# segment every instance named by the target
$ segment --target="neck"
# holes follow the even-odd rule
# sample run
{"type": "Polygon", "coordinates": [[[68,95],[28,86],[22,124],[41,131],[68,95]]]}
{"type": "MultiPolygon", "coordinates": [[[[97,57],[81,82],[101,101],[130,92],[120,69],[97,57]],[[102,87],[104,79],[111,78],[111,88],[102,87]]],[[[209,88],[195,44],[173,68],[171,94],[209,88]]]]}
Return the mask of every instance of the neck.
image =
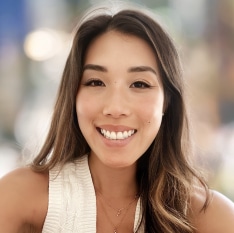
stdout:
{"type": "Polygon", "coordinates": [[[129,167],[119,168],[115,168],[109,167],[104,164],[98,159],[91,156],[90,158],[89,156],[89,165],[94,185],[95,190],[110,198],[125,198],[134,197],[137,193],[138,192],[136,176],[136,164],[133,164],[133,165],[129,167]]]}

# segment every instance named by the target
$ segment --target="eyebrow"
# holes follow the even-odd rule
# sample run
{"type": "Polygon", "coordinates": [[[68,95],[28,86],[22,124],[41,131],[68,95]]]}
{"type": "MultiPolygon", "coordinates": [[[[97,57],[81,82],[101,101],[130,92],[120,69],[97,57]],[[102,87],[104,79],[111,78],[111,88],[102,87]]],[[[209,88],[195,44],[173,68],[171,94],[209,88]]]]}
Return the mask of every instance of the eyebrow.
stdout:
{"type": "MultiPolygon", "coordinates": [[[[146,72],[151,72],[156,75],[157,75],[157,74],[156,70],[149,66],[134,66],[136,67],[131,67],[127,70],[129,73],[146,72]]],[[[88,70],[92,70],[102,72],[108,72],[108,69],[106,67],[98,65],[92,64],[86,64],[83,69],[83,71],[88,70]]]]}
{"type": "Polygon", "coordinates": [[[152,67],[146,66],[138,66],[134,67],[130,67],[128,70],[128,72],[147,72],[147,71],[151,72],[156,75],[157,75],[157,73],[152,67]]]}
{"type": "Polygon", "coordinates": [[[92,64],[88,64],[84,66],[83,71],[87,70],[91,70],[103,72],[107,72],[108,71],[106,67],[98,65],[92,64]]]}

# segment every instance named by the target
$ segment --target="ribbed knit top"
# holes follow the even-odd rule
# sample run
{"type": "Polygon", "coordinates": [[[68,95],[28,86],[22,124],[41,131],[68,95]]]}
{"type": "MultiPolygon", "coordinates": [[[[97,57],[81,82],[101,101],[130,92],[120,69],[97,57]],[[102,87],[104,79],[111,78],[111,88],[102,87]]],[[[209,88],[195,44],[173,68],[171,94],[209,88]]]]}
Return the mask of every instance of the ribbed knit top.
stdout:
{"type": "MultiPolygon", "coordinates": [[[[65,164],[60,171],[59,165],[50,170],[49,175],[49,198],[48,209],[42,232],[43,233],[96,233],[96,197],[88,162],[88,157],[87,155],[75,161],[65,164]]],[[[138,228],[140,216],[140,200],[139,198],[137,205],[135,214],[134,229],[138,228]]],[[[141,230],[137,232],[144,232],[141,230]]],[[[136,233],[136,230],[132,231],[136,233]]]]}

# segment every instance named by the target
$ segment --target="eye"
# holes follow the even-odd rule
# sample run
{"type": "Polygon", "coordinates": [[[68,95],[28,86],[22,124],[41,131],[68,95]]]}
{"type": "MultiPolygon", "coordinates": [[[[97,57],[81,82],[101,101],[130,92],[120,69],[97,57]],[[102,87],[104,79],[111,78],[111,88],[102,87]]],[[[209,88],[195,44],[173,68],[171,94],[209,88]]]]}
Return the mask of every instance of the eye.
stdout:
{"type": "Polygon", "coordinates": [[[137,81],[133,83],[133,85],[132,83],[130,87],[133,88],[138,88],[143,89],[152,87],[147,83],[142,81],[137,81]]]}
{"type": "Polygon", "coordinates": [[[93,80],[89,80],[83,85],[88,86],[94,86],[92,87],[99,86],[105,86],[105,85],[101,80],[95,79],[91,79],[93,80]]]}

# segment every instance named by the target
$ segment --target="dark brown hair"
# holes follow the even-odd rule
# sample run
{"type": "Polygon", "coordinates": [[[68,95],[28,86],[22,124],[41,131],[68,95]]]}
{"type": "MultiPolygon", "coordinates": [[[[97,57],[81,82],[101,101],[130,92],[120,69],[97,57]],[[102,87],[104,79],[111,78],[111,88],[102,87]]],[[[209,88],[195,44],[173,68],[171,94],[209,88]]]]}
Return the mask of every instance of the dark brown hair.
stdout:
{"type": "Polygon", "coordinates": [[[51,169],[58,163],[62,165],[68,161],[72,161],[85,154],[89,153],[90,149],[79,128],[76,112],[76,98],[82,76],[82,72],[86,50],[93,39],[108,31],[113,30],[126,34],[133,35],[142,39],[150,45],[155,54],[164,91],[164,115],[160,129],[155,139],[147,150],[138,161],[137,178],[142,201],[143,215],[146,232],[183,233],[195,232],[189,220],[188,215],[189,206],[192,189],[196,182],[200,183],[208,194],[208,189],[204,181],[197,173],[189,161],[192,152],[190,147],[189,128],[186,110],[184,100],[184,83],[181,70],[180,60],[176,49],[170,37],[154,19],[146,14],[138,10],[122,10],[113,15],[106,13],[95,15],[83,21],[76,30],[71,50],[66,63],[59,90],[50,129],[46,140],[40,152],[33,162],[32,167],[35,171],[43,171],[51,169]]]}

